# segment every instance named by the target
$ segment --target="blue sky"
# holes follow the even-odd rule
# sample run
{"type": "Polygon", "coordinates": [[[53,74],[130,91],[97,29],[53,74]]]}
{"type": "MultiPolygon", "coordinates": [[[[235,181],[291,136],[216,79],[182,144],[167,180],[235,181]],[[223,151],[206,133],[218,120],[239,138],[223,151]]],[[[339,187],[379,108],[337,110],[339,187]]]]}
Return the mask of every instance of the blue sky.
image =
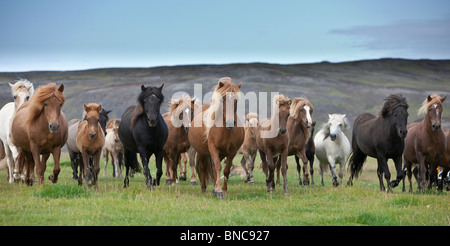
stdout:
{"type": "Polygon", "coordinates": [[[183,0],[146,1],[130,0],[0,0],[0,71],[61,70],[73,70],[106,67],[149,67],[167,65],[198,64],[215,64],[261,62],[286,64],[328,61],[333,62],[390,57],[413,59],[450,59],[450,0],[384,0],[368,1],[346,0],[314,1],[298,0],[256,1],[252,0],[226,1],[183,0]]]}

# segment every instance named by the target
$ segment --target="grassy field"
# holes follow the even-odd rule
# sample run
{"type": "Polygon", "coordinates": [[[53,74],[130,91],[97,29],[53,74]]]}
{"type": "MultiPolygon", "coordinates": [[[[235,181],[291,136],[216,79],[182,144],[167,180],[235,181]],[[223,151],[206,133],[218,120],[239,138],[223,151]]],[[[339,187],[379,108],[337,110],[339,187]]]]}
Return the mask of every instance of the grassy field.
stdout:
{"type": "MultiPolygon", "coordinates": [[[[277,186],[273,195],[266,192],[265,177],[260,168],[255,170],[255,184],[246,184],[235,175],[229,180],[228,195],[222,200],[216,199],[212,193],[213,184],[209,184],[206,193],[202,193],[199,186],[191,186],[188,180],[174,186],[165,185],[165,176],[161,180],[162,185],[150,191],[145,188],[143,174],[138,174],[132,178],[128,189],[122,189],[123,179],[112,179],[112,166],[108,165],[108,177],[103,177],[103,163],[101,167],[98,190],[86,189],[77,185],[77,181],[71,179],[71,170],[68,157],[64,157],[58,184],[52,184],[48,179],[43,186],[34,185],[30,187],[23,184],[7,184],[5,169],[0,172],[0,226],[33,226],[48,225],[55,226],[62,225],[67,226],[102,225],[114,226],[118,225],[185,226],[249,226],[260,225],[264,226],[353,225],[388,226],[416,226],[431,225],[450,226],[450,195],[445,191],[441,193],[432,191],[410,194],[401,192],[401,186],[394,189],[394,193],[390,194],[379,191],[375,160],[371,159],[366,164],[362,174],[352,187],[342,185],[336,188],[331,186],[331,178],[329,174],[325,176],[325,186],[320,186],[320,176],[316,167],[314,178],[317,185],[307,187],[299,186],[294,160],[291,156],[288,160],[289,165],[288,176],[290,197],[285,196],[281,185],[277,186]]],[[[53,164],[47,165],[46,177],[52,172],[53,164]]],[[[152,157],[150,167],[153,176],[156,170],[152,157]]],[[[234,163],[240,160],[240,156],[236,156],[234,163]]],[[[344,175],[344,183],[348,180],[348,175],[344,175]]]]}

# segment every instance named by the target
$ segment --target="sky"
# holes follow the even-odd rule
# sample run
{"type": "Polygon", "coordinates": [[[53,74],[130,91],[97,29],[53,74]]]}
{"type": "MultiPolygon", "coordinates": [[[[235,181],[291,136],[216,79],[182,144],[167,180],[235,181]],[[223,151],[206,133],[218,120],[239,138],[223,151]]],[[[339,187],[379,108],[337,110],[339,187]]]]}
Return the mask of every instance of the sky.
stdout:
{"type": "Polygon", "coordinates": [[[446,0],[364,0],[272,0],[221,0],[23,0],[0,0],[0,72],[7,72],[47,70],[75,70],[108,67],[147,67],[195,64],[220,64],[262,62],[284,64],[312,63],[325,61],[334,62],[386,58],[423,59],[450,59],[450,1],[446,0]]]}

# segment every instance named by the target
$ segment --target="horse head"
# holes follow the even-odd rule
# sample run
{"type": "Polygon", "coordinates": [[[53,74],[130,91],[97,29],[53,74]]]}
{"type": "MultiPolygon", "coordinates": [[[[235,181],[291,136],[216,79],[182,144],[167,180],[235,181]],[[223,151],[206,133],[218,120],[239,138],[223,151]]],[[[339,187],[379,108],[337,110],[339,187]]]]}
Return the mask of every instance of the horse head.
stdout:
{"type": "Polygon", "coordinates": [[[406,101],[406,98],[399,94],[392,94],[386,98],[380,115],[384,118],[390,118],[391,126],[395,128],[398,136],[401,138],[405,138],[407,134],[407,119],[409,115],[407,111],[409,106],[406,101]]]}
{"type": "Polygon", "coordinates": [[[286,129],[288,119],[290,115],[290,110],[292,101],[288,98],[281,94],[274,97],[274,101],[278,106],[279,126],[279,134],[284,135],[287,131],[287,127],[286,129]]]}
{"type": "Polygon", "coordinates": [[[240,89],[243,83],[240,83],[237,85],[232,82],[231,78],[225,77],[220,79],[218,83],[214,88],[210,106],[209,110],[209,115],[206,123],[208,132],[210,127],[214,125],[218,119],[222,119],[220,127],[225,123],[225,127],[229,130],[233,129],[237,124],[237,102],[240,97],[240,89]]]}
{"type": "Polygon", "coordinates": [[[441,127],[441,119],[443,108],[442,103],[445,101],[446,97],[442,98],[438,95],[434,94],[436,95],[429,95],[425,101],[424,104],[425,105],[427,109],[426,114],[426,119],[427,117],[431,124],[432,131],[438,131],[441,127]]]}
{"type": "Polygon", "coordinates": [[[312,126],[312,116],[314,112],[314,109],[311,103],[305,98],[294,98],[290,112],[291,117],[295,119],[300,118],[302,122],[304,122],[305,126],[308,128],[312,126]]]}
{"type": "Polygon", "coordinates": [[[100,119],[100,113],[102,110],[102,106],[97,104],[91,103],[89,104],[84,104],[84,110],[86,114],[85,119],[88,123],[88,134],[90,139],[92,140],[96,138],[97,136],[98,131],[100,119]]]}
{"type": "Polygon", "coordinates": [[[195,99],[193,99],[189,96],[188,95],[184,95],[180,98],[174,99],[171,100],[171,105],[169,109],[169,113],[171,121],[174,127],[179,127],[184,126],[187,133],[190,126],[193,112],[194,104],[195,99]]]}
{"type": "Polygon", "coordinates": [[[138,99],[143,112],[146,117],[147,121],[149,127],[156,127],[158,119],[160,112],[160,108],[164,100],[164,97],[162,93],[162,89],[164,85],[163,83],[160,87],[145,87],[143,84],[141,87],[141,93],[138,99]]]}
{"type": "Polygon", "coordinates": [[[246,128],[249,129],[253,136],[256,137],[256,131],[258,127],[259,122],[258,119],[258,114],[256,113],[248,113],[245,118],[246,120],[246,128]]]}
{"type": "Polygon", "coordinates": [[[58,87],[53,83],[39,88],[35,95],[30,101],[31,109],[28,118],[30,120],[38,117],[42,112],[47,120],[49,132],[54,133],[58,132],[59,128],[60,122],[61,109],[65,101],[65,98],[62,93],[64,90],[64,85],[62,84],[58,87]]]}
{"type": "Polygon", "coordinates": [[[341,133],[342,129],[344,129],[348,128],[349,124],[346,118],[346,115],[344,114],[329,114],[329,119],[327,123],[327,127],[329,128],[329,135],[331,140],[334,141],[336,140],[337,136],[341,133]]]}
{"type": "Polygon", "coordinates": [[[14,84],[9,83],[10,86],[12,90],[12,94],[14,99],[15,107],[16,111],[24,102],[28,101],[33,94],[34,92],[34,88],[32,83],[25,79],[18,81],[14,84]]]}

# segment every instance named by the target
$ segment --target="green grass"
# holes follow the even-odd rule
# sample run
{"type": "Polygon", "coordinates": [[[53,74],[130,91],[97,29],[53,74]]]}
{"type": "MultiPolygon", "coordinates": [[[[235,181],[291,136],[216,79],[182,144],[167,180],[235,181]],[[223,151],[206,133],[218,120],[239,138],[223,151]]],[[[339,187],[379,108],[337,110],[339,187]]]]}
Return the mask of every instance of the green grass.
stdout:
{"type": "MultiPolygon", "coordinates": [[[[165,185],[165,176],[161,180],[162,185],[150,191],[145,188],[143,174],[138,174],[130,180],[130,188],[122,189],[123,179],[115,179],[111,177],[112,167],[108,165],[108,177],[103,177],[103,159],[102,162],[98,189],[86,189],[77,185],[77,181],[71,179],[71,169],[67,157],[65,157],[57,185],[46,180],[43,186],[34,185],[30,187],[23,184],[10,184],[6,182],[6,173],[3,169],[0,174],[0,225],[6,226],[67,225],[152,225],[156,226],[193,225],[224,225],[229,226],[252,225],[282,226],[287,225],[351,225],[390,226],[433,225],[450,226],[450,197],[447,191],[440,193],[435,191],[410,193],[401,193],[401,186],[394,189],[394,193],[390,194],[380,191],[376,174],[376,164],[372,158],[366,164],[362,174],[352,188],[345,185],[332,188],[329,173],[325,177],[325,186],[321,186],[319,172],[315,170],[315,186],[299,186],[294,159],[289,157],[288,179],[290,196],[285,196],[281,185],[277,185],[274,194],[268,194],[265,185],[265,177],[260,168],[254,170],[256,184],[246,184],[236,176],[231,177],[228,186],[228,195],[222,200],[216,199],[212,193],[213,184],[209,184],[206,193],[202,193],[199,186],[191,186],[189,181],[182,181],[174,186],[165,185]]],[[[150,167],[153,177],[156,170],[152,157],[150,167]]],[[[53,164],[47,165],[46,177],[52,172],[53,164]]],[[[237,156],[234,162],[237,163],[241,156],[237,156]]],[[[345,175],[344,182],[349,177],[345,175]]]]}

